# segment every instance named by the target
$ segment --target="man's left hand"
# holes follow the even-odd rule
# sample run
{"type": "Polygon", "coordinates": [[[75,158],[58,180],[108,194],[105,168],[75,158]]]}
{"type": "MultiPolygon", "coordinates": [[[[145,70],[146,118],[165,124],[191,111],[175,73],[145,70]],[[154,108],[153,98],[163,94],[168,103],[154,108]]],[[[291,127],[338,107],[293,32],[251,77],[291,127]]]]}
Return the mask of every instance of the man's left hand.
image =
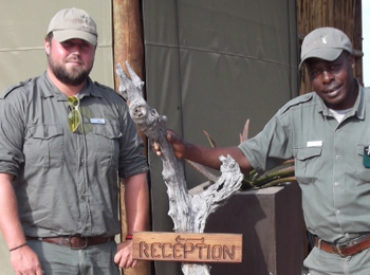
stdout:
{"type": "Polygon", "coordinates": [[[121,268],[132,268],[136,266],[137,262],[137,260],[133,259],[133,241],[131,240],[127,240],[117,245],[117,252],[114,258],[114,262],[121,268]]]}

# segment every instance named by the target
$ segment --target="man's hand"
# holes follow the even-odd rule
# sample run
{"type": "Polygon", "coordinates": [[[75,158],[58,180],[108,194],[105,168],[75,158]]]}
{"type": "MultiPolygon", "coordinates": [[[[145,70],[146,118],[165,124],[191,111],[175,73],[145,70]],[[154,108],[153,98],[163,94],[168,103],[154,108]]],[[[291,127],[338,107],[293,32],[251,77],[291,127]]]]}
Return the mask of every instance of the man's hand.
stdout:
{"type": "MultiPolygon", "coordinates": [[[[186,149],[186,145],[184,141],[172,130],[167,129],[166,138],[168,142],[172,145],[175,156],[180,159],[185,157],[186,149]]],[[[157,156],[162,156],[162,152],[160,147],[160,143],[154,142],[152,146],[153,146],[153,149],[157,156]]]]}
{"type": "Polygon", "coordinates": [[[114,258],[114,262],[121,268],[132,268],[136,266],[137,262],[133,257],[133,240],[127,240],[117,245],[117,252],[114,258]]]}
{"type": "Polygon", "coordinates": [[[11,263],[17,275],[27,274],[28,275],[40,275],[44,274],[42,270],[40,262],[38,257],[36,253],[28,246],[25,246],[10,252],[10,257],[11,263]]]}
{"type": "MultiPolygon", "coordinates": [[[[221,164],[220,157],[221,155],[225,156],[230,155],[233,159],[237,161],[243,173],[247,173],[251,170],[251,165],[249,161],[241,150],[237,146],[225,147],[205,147],[190,143],[186,142],[179,137],[175,132],[171,130],[167,130],[166,134],[166,138],[168,142],[172,145],[173,151],[176,157],[180,159],[183,158],[215,169],[219,169],[221,164]]],[[[162,149],[158,143],[153,143],[152,146],[155,153],[159,156],[163,155],[162,149]]]]}

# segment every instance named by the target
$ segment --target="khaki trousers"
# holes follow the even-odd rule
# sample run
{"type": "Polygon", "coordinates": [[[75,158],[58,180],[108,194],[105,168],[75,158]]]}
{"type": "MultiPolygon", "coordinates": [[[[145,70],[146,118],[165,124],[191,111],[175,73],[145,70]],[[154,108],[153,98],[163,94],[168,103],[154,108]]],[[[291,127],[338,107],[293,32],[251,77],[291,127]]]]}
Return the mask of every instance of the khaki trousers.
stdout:
{"type": "Polygon", "coordinates": [[[74,250],[68,247],[35,240],[32,240],[27,243],[38,255],[45,275],[119,275],[120,273],[118,266],[114,263],[113,259],[117,249],[117,245],[114,241],[102,244],[90,246],[84,249],[78,250],[74,250]]]}

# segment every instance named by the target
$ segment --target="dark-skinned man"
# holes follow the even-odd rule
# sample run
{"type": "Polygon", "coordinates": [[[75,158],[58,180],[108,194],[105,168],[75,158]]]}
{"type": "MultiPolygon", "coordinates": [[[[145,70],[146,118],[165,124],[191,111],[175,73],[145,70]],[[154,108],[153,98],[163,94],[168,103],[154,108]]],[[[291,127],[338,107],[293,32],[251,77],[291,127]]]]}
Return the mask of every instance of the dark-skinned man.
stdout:
{"type": "MultiPolygon", "coordinates": [[[[172,143],[177,157],[189,159],[214,168],[220,168],[219,156],[230,154],[239,164],[245,173],[252,168],[262,171],[272,167],[277,159],[283,160],[294,158],[296,178],[302,191],[302,205],[307,228],[315,237],[315,246],[305,260],[304,265],[309,271],[310,275],[334,274],[339,275],[370,275],[370,115],[370,96],[356,80],[353,73],[354,59],[350,40],[342,31],[328,26],[314,30],[305,37],[302,46],[300,67],[306,65],[314,91],[291,100],[276,113],[259,134],[237,146],[225,148],[207,148],[182,141],[174,132],[168,131],[167,139],[172,143]]],[[[161,151],[156,144],[154,148],[159,156],[161,151]]]]}

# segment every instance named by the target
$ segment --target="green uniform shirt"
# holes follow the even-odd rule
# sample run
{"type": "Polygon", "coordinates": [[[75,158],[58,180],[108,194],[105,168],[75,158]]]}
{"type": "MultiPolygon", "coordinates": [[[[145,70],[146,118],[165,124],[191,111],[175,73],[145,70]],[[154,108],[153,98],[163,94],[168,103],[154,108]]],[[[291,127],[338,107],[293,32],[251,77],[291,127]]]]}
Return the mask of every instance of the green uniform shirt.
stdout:
{"type": "Polygon", "coordinates": [[[370,168],[364,167],[364,147],[370,145],[370,95],[360,87],[358,97],[353,108],[339,125],[317,93],[310,93],[293,99],[280,109],[257,136],[241,144],[240,148],[256,170],[264,170],[272,166],[277,159],[295,158],[295,173],[302,192],[302,201],[304,216],[308,230],[322,239],[331,242],[346,240],[362,233],[370,233],[370,168]]]}
{"type": "Polygon", "coordinates": [[[118,177],[125,178],[147,171],[148,167],[143,151],[143,143],[137,133],[136,127],[129,115],[125,101],[113,90],[93,82],[89,79],[87,86],[77,95],[80,99],[80,110],[83,122],[74,134],[68,127],[68,115],[70,108],[66,96],[53,85],[46,74],[16,86],[0,95],[0,172],[16,175],[14,186],[18,202],[20,219],[26,235],[43,237],[47,236],[80,234],[86,236],[106,235],[111,236],[120,232],[120,226],[118,208],[118,177]]]}

